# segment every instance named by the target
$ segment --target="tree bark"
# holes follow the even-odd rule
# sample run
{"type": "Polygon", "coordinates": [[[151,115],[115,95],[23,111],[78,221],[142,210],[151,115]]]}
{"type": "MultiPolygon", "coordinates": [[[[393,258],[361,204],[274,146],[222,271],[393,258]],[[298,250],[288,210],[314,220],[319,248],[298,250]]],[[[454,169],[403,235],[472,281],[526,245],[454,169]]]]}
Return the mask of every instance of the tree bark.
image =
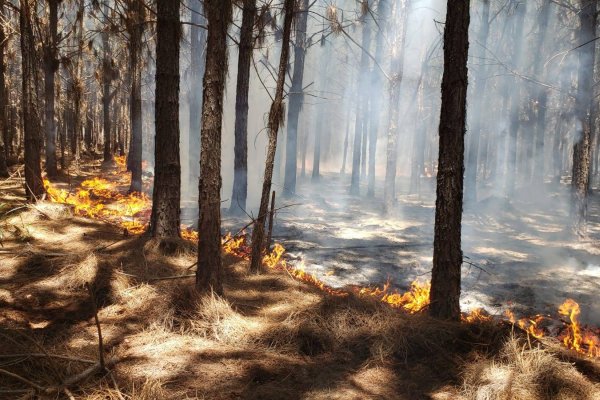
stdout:
{"type": "Polygon", "coordinates": [[[398,21],[397,26],[393,29],[395,30],[391,66],[392,76],[389,89],[390,113],[389,111],[387,154],[385,179],[384,186],[384,207],[386,212],[389,212],[395,203],[396,193],[396,175],[399,131],[398,122],[400,115],[400,109],[401,88],[404,70],[404,60],[406,36],[407,25],[409,9],[410,5],[408,0],[402,0],[396,5],[397,9],[396,17],[398,21]]]}
{"type": "Polygon", "coordinates": [[[256,0],[244,0],[243,7],[242,24],[241,28],[239,46],[238,67],[235,114],[235,124],[234,133],[235,137],[234,154],[234,177],[230,210],[232,214],[240,215],[244,214],[246,207],[247,193],[248,171],[247,159],[248,153],[248,118],[249,106],[248,99],[250,83],[250,70],[254,47],[254,25],[256,14],[256,0]]]}
{"type": "Polygon", "coordinates": [[[461,247],[461,232],[464,162],[464,142],[466,118],[466,105],[468,78],[467,65],[469,42],[468,34],[470,21],[469,8],[469,0],[448,0],[444,40],[444,70],[442,82],[442,100],[439,133],[440,142],[439,147],[433,264],[430,298],[430,315],[436,318],[460,321],[460,304],[462,252],[461,247]]]}
{"type": "MultiPolygon", "coordinates": [[[[7,150],[9,146],[7,142],[8,134],[8,129],[7,116],[8,108],[6,80],[6,68],[4,54],[7,47],[7,39],[4,30],[4,25],[0,23],[0,177],[4,178],[9,176],[6,160],[7,154],[7,150]]],[[[4,0],[0,0],[0,18],[4,21],[4,0]]]]}
{"type": "Polygon", "coordinates": [[[268,123],[269,140],[259,211],[254,227],[252,235],[252,246],[250,272],[260,273],[262,265],[262,258],[264,250],[264,231],[265,223],[268,211],[269,197],[271,187],[277,143],[277,133],[284,120],[283,93],[289,55],[290,40],[295,0],[285,0],[284,9],[285,13],[282,43],[275,96],[270,108],[268,123]]]}
{"type": "Polygon", "coordinates": [[[208,23],[206,67],[204,81],[201,140],[199,196],[199,208],[200,212],[199,223],[198,266],[196,274],[196,286],[198,290],[206,292],[211,290],[218,294],[223,292],[222,279],[221,240],[221,199],[220,195],[221,185],[221,147],[223,100],[227,71],[223,66],[227,64],[228,55],[227,46],[227,30],[231,21],[232,9],[232,4],[230,0],[204,0],[204,8],[208,23]]]}
{"type": "Polygon", "coordinates": [[[32,28],[31,9],[31,4],[30,0],[20,0],[20,13],[19,13],[22,68],[22,105],[25,155],[25,187],[26,197],[29,202],[35,202],[43,197],[45,191],[41,175],[40,152],[41,145],[40,140],[40,121],[35,102],[35,95],[33,89],[35,74],[35,41],[32,28]]]}
{"type": "Polygon", "coordinates": [[[206,30],[198,26],[206,23],[203,13],[203,1],[199,0],[190,0],[191,20],[193,24],[190,28],[191,38],[190,90],[189,95],[189,138],[188,161],[189,173],[188,182],[191,190],[193,190],[192,197],[196,197],[197,184],[200,176],[200,138],[202,115],[202,81],[205,71],[206,39],[206,30]]]}
{"type": "Polygon", "coordinates": [[[579,35],[580,44],[589,43],[579,50],[579,60],[578,87],[576,99],[576,113],[581,125],[581,129],[574,143],[573,150],[572,189],[572,206],[571,210],[572,228],[575,233],[581,236],[586,236],[588,187],[591,159],[591,127],[594,120],[593,93],[593,76],[595,57],[595,45],[593,41],[595,36],[597,20],[597,2],[593,0],[580,0],[581,9],[579,13],[580,26],[579,35]]]}
{"type": "Polygon", "coordinates": [[[152,211],[150,225],[151,235],[157,238],[180,237],[180,223],[181,171],[179,145],[179,66],[181,27],[179,14],[180,2],[168,0],[157,0],[156,52],[155,139],[155,174],[152,211]]]}
{"type": "MultiPolygon", "coordinates": [[[[299,115],[303,105],[304,96],[303,91],[303,85],[304,67],[306,52],[306,35],[309,7],[309,0],[298,0],[297,19],[295,25],[294,60],[294,67],[292,79],[292,83],[289,96],[289,104],[287,126],[285,169],[283,193],[284,197],[289,197],[294,195],[296,190],[297,170],[297,156],[298,152],[297,145],[299,115]]],[[[317,143],[321,132],[315,132],[315,146],[317,143]]]]}
{"type": "Polygon", "coordinates": [[[110,90],[114,72],[112,64],[111,52],[110,48],[108,28],[108,20],[109,10],[107,0],[104,0],[104,19],[105,25],[104,30],[101,35],[102,39],[103,49],[102,74],[102,92],[103,114],[104,153],[103,151],[104,163],[110,163],[114,162],[113,158],[112,139],[111,125],[110,110],[111,102],[113,95],[110,90]]]}
{"type": "Polygon", "coordinates": [[[143,135],[141,85],[142,77],[141,48],[143,35],[145,12],[145,7],[141,0],[133,0],[129,4],[127,27],[129,34],[129,66],[131,77],[131,91],[130,96],[129,111],[131,135],[131,146],[129,154],[128,166],[131,172],[131,182],[129,192],[142,192],[142,141],[143,135]]]}
{"type": "Polygon", "coordinates": [[[46,157],[46,171],[49,177],[56,177],[58,173],[56,157],[56,131],[55,108],[55,74],[59,67],[57,43],[58,41],[58,10],[59,0],[48,0],[49,10],[49,19],[47,43],[43,51],[44,80],[45,92],[45,131],[46,147],[45,151],[46,157]]]}

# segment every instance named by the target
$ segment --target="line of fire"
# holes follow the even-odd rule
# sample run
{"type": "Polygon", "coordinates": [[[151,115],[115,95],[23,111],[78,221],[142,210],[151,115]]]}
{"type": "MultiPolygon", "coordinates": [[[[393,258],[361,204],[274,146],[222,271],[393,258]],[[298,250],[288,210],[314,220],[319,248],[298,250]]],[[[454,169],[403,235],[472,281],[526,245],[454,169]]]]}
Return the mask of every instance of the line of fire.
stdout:
{"type": "Polygon", "coordinates": [[[600,2],[583,0],[0,0],[0,399],[271,399],[600,400],[600,33],[600,2]]]}

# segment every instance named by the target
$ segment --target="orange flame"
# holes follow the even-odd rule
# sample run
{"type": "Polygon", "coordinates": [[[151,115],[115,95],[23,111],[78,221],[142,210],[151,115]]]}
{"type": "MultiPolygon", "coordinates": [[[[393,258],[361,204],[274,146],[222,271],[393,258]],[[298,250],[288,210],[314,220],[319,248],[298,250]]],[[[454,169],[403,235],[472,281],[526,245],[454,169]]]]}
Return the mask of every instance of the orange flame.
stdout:
{"type": "Polygon", "coordinates": [[[462,315],[461,318],[462,321],[468,323],[475,323],[488,322],[493,320],[492,316],[487,313],[483,308],[476,308],[466,315],[462,315]]]}
{"type": "Polygon", "coordinates": [[[411,283],[409,291],[402,293],[395,290],[393,293],[389,293],[390,285],[390,281],[386,282],[382,288],[377,287],[373,288],[361,288],[358,292],[359,296],[378,298],[378,300],[395,308],[401,308],[412,314],[419,312],[429,305],[429,298],[431,285],[429,282],[423,283],[415,280],[411,283]]]}
{"type": "Polygon", "coordinates": [[[578,321],[578,317],[581,311],[578,303],[571,299],[567,299],[559,308],[559,314],[568,317],[569,319],[566,332],[563,334],[562,341],[564,345],[568,348],[591,357],[596,357],[600,356],[600,348],[598,347],[599,341],[597,336],[590,331],[583,329],[578,321]]]}

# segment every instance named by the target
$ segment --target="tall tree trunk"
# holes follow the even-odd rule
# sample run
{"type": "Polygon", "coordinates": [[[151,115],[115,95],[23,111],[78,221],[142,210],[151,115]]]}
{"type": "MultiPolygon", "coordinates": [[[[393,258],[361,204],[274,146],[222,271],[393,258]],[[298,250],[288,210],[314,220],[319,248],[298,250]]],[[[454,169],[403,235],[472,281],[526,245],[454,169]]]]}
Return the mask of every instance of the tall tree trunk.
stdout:
{"type": "Polygon", "coordinates": [[[180,208],[181,186],[181,171],[179,145],[179,65],[181,28],[179,12],[181,2],[168,0],[157,0],[156,54],[155,137],[155,178],[154,182],[152,211],[150,224],[151,236],[159,238],[180,237],[180,208]]]}
{"type": "Polygon", "coordinates": [[[33,88],[35,76],[36,59],[35,54],[35,41],[32,28],[31,9],[31,5],[30,0],[20,0],[20,9],[19,18],[20,24],[22,71],[22,97],[21,101],[22,105],[25,155],[25,189],[27,201],[34,202],[42,198],[45,192],[41,174],[40,153],[40,119],[37,113],[35,94],[33,88]]]}
{"type": "Polygon", "coordinates": [[[593,0],[581,0],[581,9],[579,13],[580,26],[579,35],[580,44],[588,44],[579,50],[579,60],[578,89],[576,99],[576,108],[577,116],[581,124],[581,130],[573,147],[572,194],[572,201],[571,216],[574,232],[582,236],[586,235],[588,185],[591,160],[591,127],[594,120],[593,93],[593,74],[595,58],[595,44],[593,40],[595,36],[597,20],[597,2],[593,0]]]}
{"type": "Polygon", "coordinates": [[[371,25],[363,21],[362,28],[362,39],[361,47],[362,47],[358,88],[356,110],[356,115],[352,159],[352,168],[350,193],[356,195],[360,195],[360,179],[361,157],[363,145],[363,131],[367,129],[368,99],[366,95],[367,89],[367,77],[369,73],[369,57],[368,53],[371,42],[371,25]]]}
{"type": "MultiPolygon", "coordinates": [[[[373,66],[371,73],[371,90],[370,95],[371,113],[369,130],[368,159],[368,184],[367,197],[374,197],[375,191],[375,181],[376,153],[379,127],[381,115],[382,104],[383,78],[381,70],[377,66],[373,66]]],[[[378,26],[379,29],[376,40],[375,59],[381,64],[383,57],[383,53],[385,49],[385,34],[390,6],[390,0],[380,0],[378,4],[377,13],[379,17],[378,26]]]]}
{"type": "Polygon", "coordinates": [[[46,157],[46,171],[49,177],[55,177],[58,173],[57,169],[56,152],[56,131],[55,108],[55,74],[59,66],[57,45],[58,39],[58,7],[60,0],[48,0],[49,10],[49,27],[47,43],[43,51],[44,68],[45,102],[45,131],[46,147],[45,151],[46,157]]]}
{"type": "Polygon", "coordinates": [[[392,75],[389,89],[390,93],[390,108],[388,126],[388,136],[387,151],[386,170],[384,188],[384,206],[386,212],[390,211],[395,202],[396,192],[396,179],[397,159],[399,131],[398,122],[400,114],[400,108],[401,88],[404,70],[404,62],[406,35],[409,7],[410,7],[409,0],[400,0],[396,7],[396,15],[397,25],[392,29],[395,31],[391,64],[392,75]]]}
{"type": "Polygon", "coordinates": [[[231,21],[232,9],[231,0],[205,0],[203,5],[208,22],[208,29],[206,67],[204,78],[204,86],[201,139],[199,201],[199,229],[200,235],[198,247],[198,266],[196,274],[196,287],[201,291],[212,291],[222,295],[221,224],[221,146],[223,101],[227,70],[222,66],[227,64],[228,53],[227,48],[227,35],[228,27],[231,21]]]}
{"type": "Polygon", "coordinates": [[[444,70],[442,82],[442,99],[439,132],[439,158],[438,165],[433,264],[430,298],[430,315],[441,319],[460,320],[460,303],[462,253],[461,246],[461,232],[464,162],[464,142],[466,118],[466,103],[468,78],[467,65],[469,42],[468,34],[470,21],[469,8],[469,0],[448,0],[444,39],[444,70]]]}
{"type": "MultiPolygon", "coordinates": [[[[519,82],[516,82],[516,88],[512,88],[511,99],[511,107],[509,116],[510,120],[508,144],[507,174],[506,179],[506,192],[509,197],[513,197],[517,176],[517,151],[518,135],[520,127],[521,92],[519,82]]],[[[526,3],[517,2],[514,18],[514,29],[512,55],[512,67],[517,71],[521,71],[522,63],[522,51],[524,23],[526,12],[526,3]]],[[[514,77],[515,81],[520,78],[514,77]]],[[[508,85],[506,90],[510,90],[508,85]]]]}
{"type": "Polygon", "coordinates": [[[282,43],[275,96],[270,108],[268,122],[269,142],[266,161],[259,211],[252,233],[252,247],[250,271],[256,273],[261,272],[262,258],[264,250],[264,231],[265,223],[268,211],[269,197],[271,187],[277,143],[277,133],[284,120],[283,93],[289,55],[290,40],[295,0],[285,0],[284,6],[285,16],[282,43]]]}
{"type": "MultiPolygon", "coordinates": [[[[312,176],[311,177],[312,181],[318,181],[320,178],[320,168],[321,154],[323,141],[325,116],[327,115],[331,115],[328,108],[329,104],[323,104],[318,106],[316,113],[317,113],[315,125],[315,138],[313,160],[312,176]]],[[[332,51],[329,41],[326,38],[323,42],[322,52],[325,52],[320,58],[320,68],[318,78],[322,82],[319,82],[320,90],[327,94],[329,87],[330,78],[327,74],[327,68],[330,67],[332,51]]]]}
{"type": "MultiPolygon", "coordinates": [[[[543,188],[545,173],[545,155],[546,115],[548,99],[548,89],[537,87],[536,99],[535,140],[535,155],[531,181],[533,185],[543,188]]],[[[537,51],[543,52],[546,48],[545,44],[552,7],[551,0],[543,0],[539,14],[538,23],[539,25],[537,37],[537,42],[534,48],[537,51]]],[[[536,57],[534,65],[534,77],[539,80],[544,81],[544,63],[542,57],[536,57]]]]}
{"type": "Polygon", "coordinates": [[[242,25],[240,34],[238,64],[235,115],[234,177],[232,195],[230,207],[230,212],[239,215],[244,214],[246,207],[247,193],[248,171],[247,159],[248,153],[248,142],[247,138],[249,105],[248,100],[250,81],[250,71],[251,63],[254,47],[254,23],[256,15],[256,0],[244,0],[243,7],[242,25]]]}
{"type": "MultiPolygon", "coordinates": [[[[4,30],[4,25],[0,23],[0,177],[4,178],[9,176],[6,162],[7,150],[9,146],[7,142],[8,134],[8,128],[7,117],[8,107],[6,81],[6,69],[4,55],[7,45],[6,41],[7,39],[4,30]]],[[[0,0],[0,19],[4,20],[4,0],[0,0]]]]}
{"type": "MultiPolygon", "coordinates": [[[[475,80],[475,86],[473,91],[474,101],[470,103],[474,106],[470,108],[473,123],[470,135],[465,181],[466,194],[465,197],[469,200],[473,202],[477,201],[477,175],[480,163],[478,158],[480,143],[480,138],[482,134],[483,110],[487,84],[485,57],[490,27],[489,21],[490,11],[490,0],[483,0],[481,20],[481,24],[477,39],[477,54],[476,58],[482,65],[478,68],[475,80]]],[[[475,3],[477,7],[480,3],[475,3]]]]}
{"type": "Polygon", "coordinates": [[[102,38],[103,51],[102,72],[102,92],[103,114],[104,148],[103,157],[104,155],[104,163],[110,163],[114,162],[113,157],[112,139],[110,111],[111,101],[114,94],[110,91],[114,73],[109,40],[108,25],[108,17],[109,13],[108,0],[104,0],[104,18],[105,26],[101,36],[102,38]]]}
{"type": "MultiPolygon", "coordinates": [[[[297,168],[297,156],[298,152],[297,148],[298,126],[299,117],[303,104],[303,85],[304,67],[306,52],[306,35],[309,7],[309,0],[300,0],[298,3],[297,18],[295,26],[294,59],[294,69],[292,79],[292,85],[290,91],[287,127],[285,169],[283,195],[287,197],[294,195],[296,190],[297,168]]],[[[317,142],[321,132],[315,132],[315,146],[317,142]]]]}
{"type": "Polygon", "coordinates": [[[131,78],[131,91],[129,103],[131,138],[131,147],[129,153],[128,165],[132,176],[129,192],[142,192],[142,141],[143,135],[141,85],[142,77],[141,50],[143,34],[145,13],[145,7],[142,0],[133,0],[129,5],[128,22],[127,20],[129,35],[129,63],[131,78]]]}
{"type": "Polygon", "coordinates": [[[193,24],[190,28],[191,38],[191,50],[189,108],[189,133],[188,164],[189,170],[188,183],[192,191],[193,189],[192,197],[196,197],[200,172],[200,140],[202,109],[202,81],[205,71],[206,39],[207,34],[205,29],[201,28],[200,25],[205,25],[205,21],[203,7],[203,1],[199,0],[190,0],[191,20],[193,24]]]}

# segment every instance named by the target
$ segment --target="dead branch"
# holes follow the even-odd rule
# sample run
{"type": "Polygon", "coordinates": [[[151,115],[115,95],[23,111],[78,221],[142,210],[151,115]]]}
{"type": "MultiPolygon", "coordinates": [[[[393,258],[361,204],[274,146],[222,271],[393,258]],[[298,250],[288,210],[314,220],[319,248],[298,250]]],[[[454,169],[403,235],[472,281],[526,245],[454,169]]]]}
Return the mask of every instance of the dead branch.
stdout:
{"type": "Polygon", "coordinates": [[[89,293],[92,306],[92,309],[94,313],[94,318],[98,333],[99,362],[100,371],[104,371],[105,369],[104,355],[103,342],[101,328],[98,316],[98,313],[95,296],[91,286],[86,281],[85,285],[89,293]]]}
{"type": "Polygon", "coordinates": [[[46,388],[43,387],[38,384],[18,375],[3,369],[0,369],[0,373],[13,378],[22,382],[40,392],[45,392],[46,388]]]}
{"type": "Polygon", "coordinates": [[[19,353],[17,354],[12,354],[0,355],[0,359],[5,358],[20,358],[24,357],[29,358],[53,358],[90,364],[94,364],[95,361],[67,356],[51,354],[41,353],[19,353]]]}

